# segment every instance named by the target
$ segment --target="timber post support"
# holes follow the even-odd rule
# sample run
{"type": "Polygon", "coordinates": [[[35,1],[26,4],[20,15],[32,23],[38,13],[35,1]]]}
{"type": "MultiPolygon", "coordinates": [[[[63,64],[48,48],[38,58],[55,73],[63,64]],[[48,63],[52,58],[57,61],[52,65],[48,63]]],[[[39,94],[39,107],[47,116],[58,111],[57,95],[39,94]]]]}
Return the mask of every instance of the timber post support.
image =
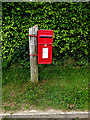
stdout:
{"type": "Polygon", "coordinates": [[[31,82],[37,83],[38,81],[38,68],[37,55],[37,37],[38,25],[36,25],[31,28],[29,28],[29,50],[30,60],[30,64],[31,78],[31,82]]]}

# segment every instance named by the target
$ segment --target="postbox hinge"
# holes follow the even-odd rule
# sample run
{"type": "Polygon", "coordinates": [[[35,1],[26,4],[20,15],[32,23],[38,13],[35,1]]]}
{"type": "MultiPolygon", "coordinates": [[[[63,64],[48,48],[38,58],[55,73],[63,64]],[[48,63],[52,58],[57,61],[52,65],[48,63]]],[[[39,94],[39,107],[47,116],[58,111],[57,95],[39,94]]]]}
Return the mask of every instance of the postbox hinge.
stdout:
{"type": "Polygon", "coordinates": [[[36,54],[33,55],[29,53],[30,56],[39,56],[36,54]]]}

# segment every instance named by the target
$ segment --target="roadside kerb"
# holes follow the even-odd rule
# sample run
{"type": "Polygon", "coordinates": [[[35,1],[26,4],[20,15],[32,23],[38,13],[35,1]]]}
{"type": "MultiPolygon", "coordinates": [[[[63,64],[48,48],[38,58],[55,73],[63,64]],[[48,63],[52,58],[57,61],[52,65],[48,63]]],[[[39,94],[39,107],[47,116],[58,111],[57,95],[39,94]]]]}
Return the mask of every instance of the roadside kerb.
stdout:
{"type": "Polygon", "coordinates": [[[86,112],[34,112],[28,111],[24,111],[22,112],[18,112],[13,114],[9,113],[4,113],[0,114],[0,119],[1,117],[4,118],[77,118],[75,117],[82,118],[88,118],[88,114],[90,113],[86,112]]]}

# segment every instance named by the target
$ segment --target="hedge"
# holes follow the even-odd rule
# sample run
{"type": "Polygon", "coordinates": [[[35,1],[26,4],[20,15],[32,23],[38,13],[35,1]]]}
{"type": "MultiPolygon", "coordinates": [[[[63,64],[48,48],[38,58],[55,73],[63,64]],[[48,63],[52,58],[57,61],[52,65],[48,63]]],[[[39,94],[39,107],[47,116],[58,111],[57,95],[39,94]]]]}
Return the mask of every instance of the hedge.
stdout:
{"type": "Polygon", "coordinates": [[[70,57],[76,60],[83,59],[87,61],[88,61],[89,33],[89,2],[64,2],[16,2],[3,2],[2,5],[2,37],[3,35],[2,43],[2,47],[3,61],[7,60],[9,62],[7,63],[17,62],[24,63],[29,60],[29,40],[28,36],[29,32],[28,29],[38,23],[39,29],[52,29],[54,33],[53,38],[53,58],[57,58],[64,59],[70,58],[70,57]]]}

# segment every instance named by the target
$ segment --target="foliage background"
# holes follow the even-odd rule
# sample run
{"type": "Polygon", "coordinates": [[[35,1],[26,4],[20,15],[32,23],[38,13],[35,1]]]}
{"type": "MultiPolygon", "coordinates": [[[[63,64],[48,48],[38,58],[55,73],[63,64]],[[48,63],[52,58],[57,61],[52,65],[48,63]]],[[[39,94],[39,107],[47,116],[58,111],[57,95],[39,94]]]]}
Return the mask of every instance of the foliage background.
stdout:
{"type": "Polygon", "coordinates": [[[2,5],[2,37],[3,35],[2,44],[2,52],[3,68],[6,68],[12,64],[10,63],[16,62],[25,67],[29,67],[29,46],[28,29],[38,23],[39,29],[52,29],[54,33],[53,38],[53,64],[55,60],[66,60],[70,58],[74,60],[78,63],[83,65],[87,65],[89,56],[88,57],[89,41],[89,14],[89,2],[85,2],[67,3],[62,2],[58,3],[52,2],[3,2],[2,5]]]}

